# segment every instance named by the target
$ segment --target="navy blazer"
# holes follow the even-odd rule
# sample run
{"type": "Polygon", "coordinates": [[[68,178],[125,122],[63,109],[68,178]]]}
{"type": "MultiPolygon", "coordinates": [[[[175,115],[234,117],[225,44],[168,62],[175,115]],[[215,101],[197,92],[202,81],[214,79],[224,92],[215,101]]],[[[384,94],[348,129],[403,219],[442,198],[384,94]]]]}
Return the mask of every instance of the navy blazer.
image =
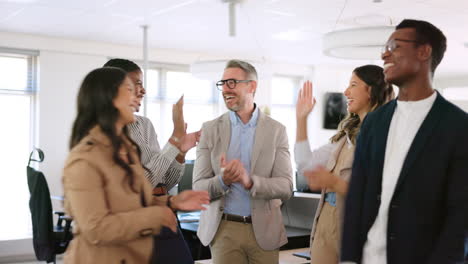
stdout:
{"type": "MultiPolygon", "coordinates": [[[[414,138],[406,157],[389,207],[387,237],[387,264],[404,264],[423,263],[438,264],[463,263],[465,233],[468,229],[468,114],[437,94],[437,98],[414,138]]],[[[363,123],[358,137],[351,180],[346,203],[341,256],[342,261],[351,261],[361,263],[363,249],[368,233],[376,218],[379,210],[383,169],[388,132],[397,101],[393,100],[374,112],[368,114],[363,123]]]]}

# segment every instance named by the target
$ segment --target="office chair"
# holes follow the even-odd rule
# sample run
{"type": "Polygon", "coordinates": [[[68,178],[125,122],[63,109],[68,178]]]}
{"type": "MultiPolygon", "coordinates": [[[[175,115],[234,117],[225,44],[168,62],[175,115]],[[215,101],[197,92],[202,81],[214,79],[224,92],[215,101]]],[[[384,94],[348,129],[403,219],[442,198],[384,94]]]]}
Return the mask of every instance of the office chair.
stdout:
{"type": "Polygon", "coordinates": [[[66,249],[73,236],[71,224],[72,220],[70,216],[65,216],[63,212],[54,212],[58,217],[57,225],[53,226],[53,221],[52,206],[50,194],[46,179],[43,173],[31,167],[30,165],[32,161],[41,163],[44,159],[44,152],[40,149],[36,148],[30,153],[27,169],[27,178],[30,195],[29,205],[31,214],[33,231],[33,244],[35,253],[37,260],[56,263],[56,255],[63,253],[66,249]],[[33,159],[33,153],[38,152],[39,160],[33,159]]]}

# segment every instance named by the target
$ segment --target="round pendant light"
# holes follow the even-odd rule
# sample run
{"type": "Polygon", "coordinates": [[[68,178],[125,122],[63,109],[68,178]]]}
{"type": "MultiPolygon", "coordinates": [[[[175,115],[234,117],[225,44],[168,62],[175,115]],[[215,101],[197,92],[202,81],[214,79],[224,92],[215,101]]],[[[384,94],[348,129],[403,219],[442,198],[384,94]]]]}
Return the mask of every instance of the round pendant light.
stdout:
{"type": "Polygon", "coordinates": [[[346,59],[366,59],[375,60],[380,58],[382,48],[385,44],[391,34],[396,28],[392,26],[378,26],[376,27],[368,27],[354,28],[330,32],[324,35],[322,48],[325,55],[332,57],[346,59]]]}

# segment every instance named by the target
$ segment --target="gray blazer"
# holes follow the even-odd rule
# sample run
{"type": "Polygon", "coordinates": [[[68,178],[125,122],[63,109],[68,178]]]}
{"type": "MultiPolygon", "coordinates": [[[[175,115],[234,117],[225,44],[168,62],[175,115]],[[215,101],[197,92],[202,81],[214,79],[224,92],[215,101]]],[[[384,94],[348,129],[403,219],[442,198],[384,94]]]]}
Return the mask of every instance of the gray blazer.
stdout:
{"type": "MultiPolygon", "coordinates": [[[[285,126],[260,112],[259,113],[252,155],[250,176],[254,183],[250,192],[251,196],[252,224],[256,239],[261,248],[268,250],[277,249],[288,242],[280,208],[281,200],[289,199],[293,190],[291,162],[285,126]]],[[[201,214],[199,228],[197,233],[200,240],[205,246],[209,245],[216,234],[224,208],[224,199],[225,193],[218,178],[220,171],[220,158],[223,153],[227,153],[230,139],[230,125],[229,112],[211,121],[204,123],[200,140],[197,149],[197,158],[194,165],[193,184],[193,190],[207,190],[212,200],[208,209],[201,214]]]]}

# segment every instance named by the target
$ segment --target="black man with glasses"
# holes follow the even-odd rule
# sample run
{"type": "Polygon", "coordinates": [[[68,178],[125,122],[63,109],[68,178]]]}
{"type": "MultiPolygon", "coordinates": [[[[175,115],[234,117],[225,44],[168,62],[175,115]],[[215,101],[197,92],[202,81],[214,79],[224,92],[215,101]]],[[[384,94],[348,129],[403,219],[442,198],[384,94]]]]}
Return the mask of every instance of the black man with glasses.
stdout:
{"type": "Polygon", "coordinates": [[[212,201],[208,209],[202,213],[197,234],[204,245],[210,245],[213,263],[222,264],[226,263],[246,264],[261,263],[270,264],[279,262],[279,247],[287,243],[287,239],[280,208],[281,200],[288,200],[292,193],[292,171],[287,136],[285,126],[261,112],[254,102],[254,97],[257,87],[257,72],[251,64],[238,60],[231,60],[226,65],[222,79],[215,84],[221,92],[226,105],[230,111],[211,121],[205,123],[202,128],[202,134],[197,149],[197,156],[194,167],[193,186],[194,190],[208,190],[212,201]]]}
{"type": "Polygon", "coordinates": [[[433,25],[425,21],[407,19],[402,21],[389,38],[381,56],[384,63],[385,80],[399,87],[399,94],[397,99],[368,114],[362,125],[356,147],[351,180],[346,205],[342,242],[341,263],[386,264],[411,264],[415,263],[436,264],[464,263],[464,242],[468,227],[468,114],[445,99],[434,88],[432,82],[435,70],[441,61],[446,49],[446,39],[443,33],[433,25]]]}

